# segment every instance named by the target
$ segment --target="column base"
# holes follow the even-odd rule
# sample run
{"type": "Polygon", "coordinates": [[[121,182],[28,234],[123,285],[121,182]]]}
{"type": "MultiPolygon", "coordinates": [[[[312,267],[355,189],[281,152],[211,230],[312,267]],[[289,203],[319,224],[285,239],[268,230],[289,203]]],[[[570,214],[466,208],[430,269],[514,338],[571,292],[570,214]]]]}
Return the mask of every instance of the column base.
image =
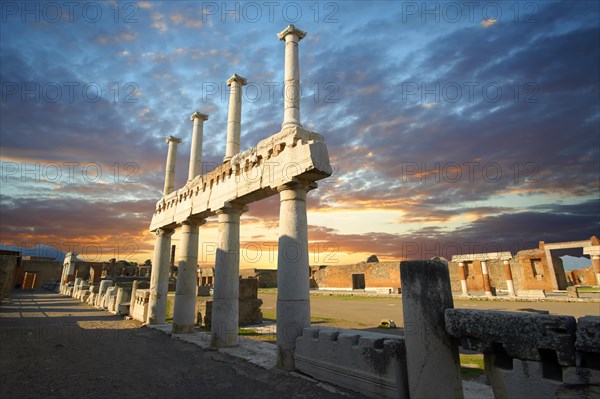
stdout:
{"type": "Polygon", "coordinates": [[[291,372],[295,370],[295,361],[294,354],[293,350],[285,349],[278,345],[277,348],[277,361],[276,365],[279,369],[291,372]]]}
{"type": "Polygon", "coordinates": [[[486,296],[491,297],[493,296],[492,292],[490,291],[486,291],[485,294],[486,296]]]}
{"type": "Polygon", "coordinates": [[[172,326],[172,334],[186,334],[193,333],[194,331],[194,325],[180,325],[173,323],[172,326]]]}

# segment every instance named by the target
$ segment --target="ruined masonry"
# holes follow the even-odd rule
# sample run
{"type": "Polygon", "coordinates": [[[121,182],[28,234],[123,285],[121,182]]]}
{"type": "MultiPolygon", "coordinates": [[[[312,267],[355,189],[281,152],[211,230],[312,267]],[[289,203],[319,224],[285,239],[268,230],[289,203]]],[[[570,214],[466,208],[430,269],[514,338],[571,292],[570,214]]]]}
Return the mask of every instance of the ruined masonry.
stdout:
{"type": "Polygon", "coordinates": [[[150,285],[147,320],[149,324],[165,324],[171,238],[176,229],[181,228],[182,238],[172,329],[173,333],[192,333],[196,318],[196,275],[200,228],[209,216],[218,216],[218,244],[215,268],[214,295],[212,310],[211,343],[213,347],[232,347],[238,344],[240,217],[251,203],[278,194],[280,198],[280,219],[278,255],[277,344],[277,363],[280,368],[293,371],[295,340],[310,323],[308,243],[306,205],[306,193],[317,187],[315,182],[332,174],[327,149],[322,136],[303,128],[300,121],[300,90],[298,44],[307,34],[291,25],[277,35],[285,44],[284,118],[281,131],[259,142],[256,146],[240,152],[241,111],[242,89],[247,80],[235,74],[226,82],[231,88],[228,116],[226,153],[222,165],[201,176],[203,123],[208,120],[208,115],[197,112],[192,115],[193,130],[188,180],[184,187],[174,191],[174,182],[177,148],[182,140],[171,136],[167,139],[168,153],[163,197],[157,203],[150,227],[156,235],[150,285]]]}

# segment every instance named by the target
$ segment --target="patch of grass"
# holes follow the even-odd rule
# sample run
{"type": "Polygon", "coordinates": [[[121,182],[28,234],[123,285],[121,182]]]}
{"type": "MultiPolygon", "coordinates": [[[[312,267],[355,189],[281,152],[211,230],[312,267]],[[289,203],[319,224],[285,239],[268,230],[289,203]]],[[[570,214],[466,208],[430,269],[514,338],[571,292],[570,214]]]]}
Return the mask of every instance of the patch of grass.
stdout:
{"type": "Polygon", "coordinates": [[[583,293],[596,293],[600,292],[600,287],[589,287],[585,286],[587,287],[578,287],[577,290],[578,292],[583,293]]]}
{"type": "Polygon", "coordinates": [[[333,319],[333,318],[317,316],[311,316],[311,324],[334,324],[340,320],[333,319]]]}
{"type": "Polygon", "coordinates": [[[276,310],[274,309],[262,309],[263,319],[275,321],[276,319],[276,310]]]}
{"type": "Polygon", "coordinates": [[[460,354],[461,371],[461,375],[463,379],[468,380],[476,379],[485,374],[483,354],[460,354]]]}
{"type": "Polygon", "coordinates": [[[269,293],[267,294],[277,293],[277,288],[275,287],[273,288],[259,288],[258,291],[260,293],[269,293]]]}

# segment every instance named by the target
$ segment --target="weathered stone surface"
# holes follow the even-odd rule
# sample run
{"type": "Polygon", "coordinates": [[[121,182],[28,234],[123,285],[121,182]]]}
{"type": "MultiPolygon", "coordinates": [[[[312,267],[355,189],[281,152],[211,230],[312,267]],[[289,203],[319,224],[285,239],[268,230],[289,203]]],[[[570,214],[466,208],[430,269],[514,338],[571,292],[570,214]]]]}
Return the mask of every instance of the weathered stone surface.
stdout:
{"type": "Polygon", "coordinates": [[[600,353],[600,316],[586,316],[578,319],[578,322],[576,335],[575,348],[577,351],[584,352],[600,353]]]}
{"type": "Polygon", "coordinates": [[[558,398],[557,392],[562,385],[562,383],[559,378],[555,379],[549,377],[545,371],[542,363],[538,362],[526,361],[514,359],[510,368],[492,367],[489,369],[486,363],[487,374],[494,393],[494,398],[513,398],[517,399],[546,398],[558,398]]]}
{"type": "Polygon", "coordinates": [[[447,309],[445,313],[446,330],[451,335],[459,339],[463,347],[486,353],[498,350],[499,344],[509,357],[525,360],[542,361],[540,350],[547,350],[554,351],[560,365],[565,366],[575,365],[575,352],[574,348],[576,324],[575,318],[571,316],[558,316],[524,313],[484,310],[458,309],[447,309]]]}
{"type": "Polygon", "coordinates": [[[463,398],[463,393],[457,342],[447,333],[444,324],[444,311],[453,307],[453,302],[448,267],[446,263],[439,261],[402,261],[400,267],[402,286],[402,298],[407,356],[409,389],[411,398],[463,398]]]}
{"type": "Polygon", "coordinates": [[[328,382],[363,394],[370,397],[408,398],[408,392],[406,362],[406,348],[404,339],[400,336],[345,329],[314,327],[308,327],[303,330],[303,334],[296,339],[295,360],[296,369],[322,381],[328,382]]]}

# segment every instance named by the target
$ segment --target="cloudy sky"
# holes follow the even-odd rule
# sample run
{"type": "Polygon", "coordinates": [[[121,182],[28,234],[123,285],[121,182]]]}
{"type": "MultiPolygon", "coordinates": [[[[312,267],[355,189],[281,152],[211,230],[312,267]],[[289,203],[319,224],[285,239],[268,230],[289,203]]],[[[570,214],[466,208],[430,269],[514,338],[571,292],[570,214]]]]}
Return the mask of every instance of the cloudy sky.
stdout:
{"type": "MultiPolygon", "coordinates": [[[[168,135],[181,136],[176,178],[178,188],[186,183],[192,125],[188,118],[195,110],[211,115],[205,126],[203,157],[205,171],[213,168],[224,158],[228,94],[225,82],[234,72],[247,78],[242,115],[242,149],[279,131],[284,113],[282,91],[284,46],[275,35],[291,23],[309,33],[300,43],[302,92],[301,109],[303,125],[324,135],[335,173],[309,194],[309,234],[312,264],[341,264],[359,261],[374,253],[382,260],[444,256],[460,253],[535,248],[538,243],[585,239],[600,232],[600,115],[599,84],[600,58],[600,11],[597,1],[559,2],[277,2],[17,2],[2,2],[0,46],[1,114],[1,242],[3,247],[49,245],[66,252],[74,248],[86,260],[124,259],[142,262],[151,256],[154,237],[147,231],[156,201],[162,196],[168,135]]],[[[242,218],[242,267],[275,267],[278,218],[277,197],[254,204],[242,218]]],[[[212,263],[217,233],[214,219],[202,227],[201,263],[212,263]]]]}

